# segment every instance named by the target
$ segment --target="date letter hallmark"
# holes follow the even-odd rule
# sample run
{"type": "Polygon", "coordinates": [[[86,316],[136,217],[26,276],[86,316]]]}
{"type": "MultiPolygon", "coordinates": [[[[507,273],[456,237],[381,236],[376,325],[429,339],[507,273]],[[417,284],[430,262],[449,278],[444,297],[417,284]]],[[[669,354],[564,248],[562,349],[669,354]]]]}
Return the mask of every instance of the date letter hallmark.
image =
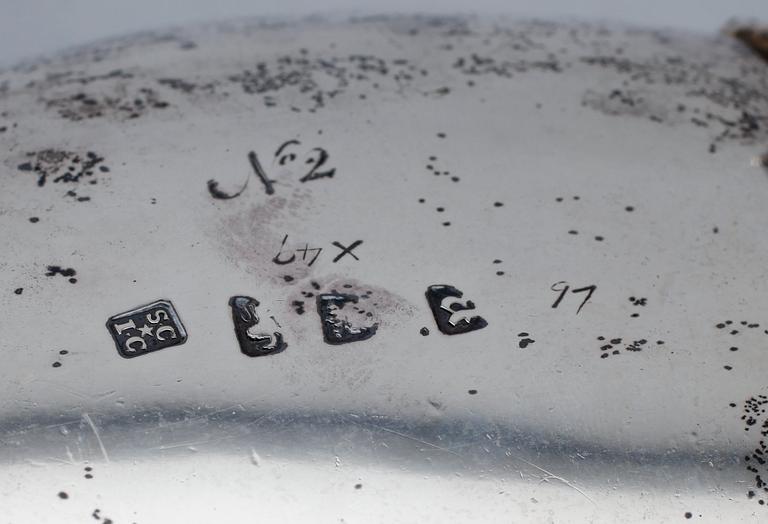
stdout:
{"type": "Polygon", "coordinates": [[[276,331],[272,333],[266,333],[257,328],[260,320],[256,310],[260,303],[255,299],[247,296],[235,296],[230,298],[229,303],[231,308],[236,336],[242,353],[250,357],[255,357],[279,353],[287,348],[287,344],[283,340],[282,334],[276,331]]]}
{"type": "Polygon", "coordinates": [[[427,301],[431,309],[438,328],[443,334],[453,335],[466,333],[486,327],[488,323],[482,317],[473,313],[476,307],[472,300],[462,301],[463,293],[451,285],[432,285],[427,289],[426,294],[427,301]]]}
{"type": "Polygon", "coordinates": [[[112,317],[107,320],[106,327],[112,336],[119,354],[125,358],[131,358],[170,347],[182,344],[187,341],[187,333],[170,301],[166,300],[160,300],[112,317]]]}

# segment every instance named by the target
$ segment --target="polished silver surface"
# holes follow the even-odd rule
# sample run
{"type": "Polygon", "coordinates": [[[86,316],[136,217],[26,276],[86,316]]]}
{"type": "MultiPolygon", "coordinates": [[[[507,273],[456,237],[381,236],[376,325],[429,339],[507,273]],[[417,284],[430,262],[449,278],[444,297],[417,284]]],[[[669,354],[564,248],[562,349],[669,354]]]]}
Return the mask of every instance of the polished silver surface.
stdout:
{"type": "MultiPolygon", "coordinates": [[[[768,518],[760,433],[768,426],[766,282],[768,179],[759,159],[768,145],[768,66],[732,38],[599,25],[453,18],[384,17],[358,20],[246,21],[110,40],[0,73],[0,212],[2,316],[0,323],[0,522],[293,522],[761,522],[768,518]],[[121,359],[106,320],[162,299],[171,301],[188,338],[183,343],[121,359]]],[[[124,328],[136,347],[157,343],[156,314],[124,328]]]]}

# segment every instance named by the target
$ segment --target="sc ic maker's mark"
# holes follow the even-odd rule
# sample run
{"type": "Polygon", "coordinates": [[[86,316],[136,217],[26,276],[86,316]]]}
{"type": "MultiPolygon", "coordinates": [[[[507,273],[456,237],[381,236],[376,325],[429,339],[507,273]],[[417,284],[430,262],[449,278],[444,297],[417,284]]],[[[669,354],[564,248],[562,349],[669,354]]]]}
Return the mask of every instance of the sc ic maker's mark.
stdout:
{"type": "Polygon", "coordinates": [[[107,321],[106,325],[115,343],[118,353],[125,358],[131,358],[170,347],[183,344],[187,339],[187,333],[175,309],[169,300],[159,300],[151,303],[111,317],[107,321]]]}

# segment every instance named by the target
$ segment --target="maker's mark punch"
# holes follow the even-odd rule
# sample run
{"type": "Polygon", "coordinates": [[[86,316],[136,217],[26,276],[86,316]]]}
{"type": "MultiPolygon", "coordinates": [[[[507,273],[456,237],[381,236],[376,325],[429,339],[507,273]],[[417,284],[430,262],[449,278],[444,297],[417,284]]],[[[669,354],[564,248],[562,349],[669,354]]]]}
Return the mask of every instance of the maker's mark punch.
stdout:
{"type": "Polygon", "coordinates": [[[131,358],[155,351],[182,344],[187,340],[187,333],[170,301],[164,300],[159,300],[152,303],[109,318],[106,325],[115,342],[118,352],[123,358],[131,358]]]}

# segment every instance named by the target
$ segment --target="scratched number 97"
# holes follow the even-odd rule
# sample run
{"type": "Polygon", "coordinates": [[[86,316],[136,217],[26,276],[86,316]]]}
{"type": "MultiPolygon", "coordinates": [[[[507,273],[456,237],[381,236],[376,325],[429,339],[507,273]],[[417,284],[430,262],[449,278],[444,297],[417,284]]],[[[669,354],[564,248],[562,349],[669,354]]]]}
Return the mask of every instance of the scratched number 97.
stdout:
{"type": "Polygon", "coordinates": [[[557,308],[565,297],[569,290],[573,293],[587,293],[577,310],[576,314],[578,314],[584,306],[590,299],[597,287],[594,285],[587,286],[576,289],[570,289],[570,285],[565,281],[558,281],[551,286],[551,290],[560,293],[551,307],[553,308],[557,308]]]}

